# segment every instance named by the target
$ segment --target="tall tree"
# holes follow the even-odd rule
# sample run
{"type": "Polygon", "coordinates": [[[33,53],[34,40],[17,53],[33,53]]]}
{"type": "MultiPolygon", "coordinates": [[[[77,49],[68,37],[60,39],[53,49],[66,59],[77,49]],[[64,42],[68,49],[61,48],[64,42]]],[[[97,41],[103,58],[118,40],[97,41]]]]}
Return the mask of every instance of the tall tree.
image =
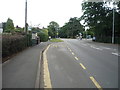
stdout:
{"type": "Polygon", "coordinates": [[[83,31],[83,27],[80,22],[80,20],[76,17],[72,18],[71,17],[68,23],[64,23],[66,24],[62,27],[61,28],[59,32],[59,36],[62,37],[67,38],[65,37],[69,38],[67,37],[75,38],[77,34],[78,36],[80,32],[81,34],[83,31]]]}
{"type": "MultiPolygon", "coordinates": [[[[111,42],[112,31],[113,17],[113,12],[111,7],[109,7],[107,2],[101,2],[97,3],[93,2],[85,2],[82,4],[82,8],[83,12],[84,12],[82,17],[81,17],[84,21],[85,19],[85,22],[90,29],[94,29],[93,30],[95,34],[97,42],[98,41],[107,42],[111,42]]],[[[118,13],[117,13],[115,9],[115,15],[116,17],[118,13]]],[[[117,16],[115,19],[115,24],[117,21],[117,16]]],[[[118,32],[117,26],[115,31],[118,32]]],[[[117,25],[116,23],[115,26],[117,25]]]]}
{"type": "Polygon", "coordinates": [[[10,33],[14,32],[14,24],[12,19],[8,18],[5,26],[5,32],[10,32],[10,33]]]}
{"type": "Polygon", "coordinates": [[[56,38],[58,33],[59,28],[59,24],[57,22],[53,21],[52,20],[49,24],[48,28],[48,32],[49,36],[53,37],[51,38],[56,38]]]}

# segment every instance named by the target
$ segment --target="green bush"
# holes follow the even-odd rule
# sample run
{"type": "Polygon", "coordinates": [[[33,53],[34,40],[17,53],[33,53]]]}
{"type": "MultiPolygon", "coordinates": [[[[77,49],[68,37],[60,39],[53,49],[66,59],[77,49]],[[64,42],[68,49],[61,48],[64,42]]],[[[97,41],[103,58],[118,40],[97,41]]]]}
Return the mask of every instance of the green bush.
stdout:
{"type": "Polygon", "coordinates": [[[28,48],[30,46],[32,46],[32,34],[28,34],[26,36],[27,40],[27,44],[28,48]]]}
{"type": "Polygon", "coordinates": [[[31,35],[27,34],[29,35],[17,35],[3,34],[2,37],[2,58],[7,57],[21,51],[26,48],[26,47],[31,46],[31,35]]]}
{"type": "Polygon", "coordinates": [[[40,42],[44,42],[48,41],[48,35],[44,34],[46,33],[40,32],[39,31],[38,35],[40,38],[40,42]]]}

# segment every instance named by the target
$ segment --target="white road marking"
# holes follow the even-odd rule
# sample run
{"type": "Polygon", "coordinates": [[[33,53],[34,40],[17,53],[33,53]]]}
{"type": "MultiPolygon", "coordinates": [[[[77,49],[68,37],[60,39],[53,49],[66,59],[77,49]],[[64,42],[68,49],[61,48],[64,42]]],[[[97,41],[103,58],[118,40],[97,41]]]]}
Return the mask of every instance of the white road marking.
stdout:
{"type": "Polygon", "coordinates": [[[90,46],[90,47],[98,50],[102,50],[104,49],[93,47],[95,46],[90,46]]]}
{"type": "Polygon", "coordinates": [[[120,56],[118,53],[116,53],[112,52],[113,55],[120,56]]]}
{"type": "Polygon", "coordinates": [[[112,48],[110,48],[101,46],[101,48],[105,49],[109,49],[108,50],[112,48]]]}
{"type": "Polygon", "coordinates": [[[87,46],[87,44],[83,44],[81,45],[87,46]]]}

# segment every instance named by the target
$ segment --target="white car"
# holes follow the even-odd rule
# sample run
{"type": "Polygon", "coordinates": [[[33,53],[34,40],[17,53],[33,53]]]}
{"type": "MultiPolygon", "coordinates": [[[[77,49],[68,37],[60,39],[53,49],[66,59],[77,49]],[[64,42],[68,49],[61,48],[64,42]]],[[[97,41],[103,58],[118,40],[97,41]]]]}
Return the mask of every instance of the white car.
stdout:
{"type": "Polygon", "coordinates": [[[92,39],[94,42],[96,38],[94,37],[92,39]]]}

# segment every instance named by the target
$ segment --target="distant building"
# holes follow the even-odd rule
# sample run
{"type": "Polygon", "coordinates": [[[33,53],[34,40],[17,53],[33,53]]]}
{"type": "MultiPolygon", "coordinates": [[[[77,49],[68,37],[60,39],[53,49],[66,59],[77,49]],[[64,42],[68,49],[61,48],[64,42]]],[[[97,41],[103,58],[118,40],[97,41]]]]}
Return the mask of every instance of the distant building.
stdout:
{"type": "Polygon", "coordinates": [[[4,32],[3,31],[3,23],[0,23],[0,33],[4,32]]]}

